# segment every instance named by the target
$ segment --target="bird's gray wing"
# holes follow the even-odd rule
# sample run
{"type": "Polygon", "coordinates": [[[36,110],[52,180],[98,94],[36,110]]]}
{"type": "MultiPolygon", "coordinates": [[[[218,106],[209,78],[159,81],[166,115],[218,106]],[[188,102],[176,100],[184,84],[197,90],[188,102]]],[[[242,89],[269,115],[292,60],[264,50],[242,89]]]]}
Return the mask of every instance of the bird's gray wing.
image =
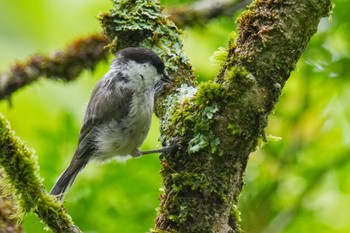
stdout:
{"type": "Polygon", "coordinates": [[[93,91],[85,114],[83,125],[80,132],[77,149],[74,157],[77,159],[83,157],[89,157],[96,150],[94,141],[95,133],[100,125],[111,120],[119,121],[128,116],[130,109],[132,97],[132,92],[122,80],[126,80],[121,73],[115,73],[112,77],[111,74],[106,74],[109,78],[104,77],[98,82],[93,91]]]}
{"type": "Polygon", "coordinates": [[[76,151],[69,166],[59,178],[50,193],[53,195],[57,195],[59,200],[62,200],[65,191],[74,181],[79,172],[85,167],[96,150],[95,144],[96,130],[102,124],[111,120],[123,120],[129,113],[129,107],[132,100],[132,94],[131,90],[127,88],[127,83],[128,79],[120,74],[109,71],[98,83],[95,87],[92,94],[85,114],[84,121],[79,137],[78,144],[76,151]]]}

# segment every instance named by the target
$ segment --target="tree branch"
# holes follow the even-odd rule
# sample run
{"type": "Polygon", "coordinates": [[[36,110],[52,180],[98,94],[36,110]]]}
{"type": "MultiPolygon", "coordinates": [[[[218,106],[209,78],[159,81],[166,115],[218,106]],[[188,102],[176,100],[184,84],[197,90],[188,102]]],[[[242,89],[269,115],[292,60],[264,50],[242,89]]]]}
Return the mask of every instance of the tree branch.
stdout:
{"type": "Polygon", "coordinates": [[[4,177],[3,172],[1,167],[0,170],[0,228],[0,232],[3,233],[20,233],[24,231],[18,222],[18,219],[14,217],[18,210],[17,210],[13,194],[5,193],[5,192],[8,188],[8,184],[4,181],[4,177]]]}
{"type": "Polygon", "coordinates": [[[16,137],[13,131],[11,130],[8,122],[3,115],[0,114],[0,164],[3,168],[6,174],[5,180],[6,179],[13,189],[11,193],[14,193],[20,204],[20,210],[18,217],[22,216],[26,213],[33,209],[36,214],[55,232],[60,233],[79,233],[80,231],[73,223],[69,215],[65,211],[62,205],[58,203],[54,197],[49,195],[44,188],[41,179],[38,174],[38,168],[36,156],[35,156],[33,151],[26,147],[23,141],[16,137]]]}
{"type": "Polygon", "coordinates": [[[182,28],[187,27],[191,27],[197,25],[204,25],[208,22],[220,16],[226,16],[231,17],[237,11],[243,8],[248,5],[252,1],[232,0],[202,0],[193,3],[193,4],[180,7],[171,8],[166,10],[166,12],[178,27],[182,28]]]}
{"type": "Polygon", "coordinates": [[[161,197],[161,204],[154,232],[240,232],[239,215],[235,207],[243,185],[243,178],[249,154],[256,148],[259,140],[264,140],[264,129],[267,124],[267,118],[279,98],[282,88],[311,37],[316,31],[319,20],[329,14],[331,7],[330,1],[301,0],[269,1],[256,0],[239,20],[240,28],[237,44],[231,39],[224,65],[215,82],[200,84],[194,94],[188,96],[189,91],[181,90],[179,94],[168,98],[169,106],[167,104],[169,119],[162,124],[162,136],[170,138],[180,138],[182,148],[178,152],[162,156],[163,167],[162,172],[164,184],[164,192],[161,197]],[[188,98],[182,97],[184,92],[188,98]]]}
{"type": "MultiPolygon", "coordinates": [[[[183,45],[180,38],[180,32],[173,22],[166,17],[161,11],[161,7],[158,1],[131,0],[122,2],[114,0],[114,5],[110,13],[101,14],[100,18],[105,34],[110,40],[115,42],[111,44],[111,50],[116,51],[126,47],[137,46],[150,48],[158,54],[164,62],[169,76],[173,78],[173,85],[170,90],[165,90],[157,97],[155,110],[156,114],[161,118],[166,110],[163,105],[165,94],[175,90],[178,86],[185,83],[190,86],[193,86],[195,82],[195,77],[190,63],[183,50],[183,45]]],[[[164,139],[164,141],[169,141],[169,139],[164,139]]]]}
{"type": "Polygon", "coordinates": [[[8,72],[0,74],[0,100],[10,96],[14,92],[23,87],[37,80],[42,76],[55,79],[60,79],[66,81],[71,81],[78,77],[83,70],[86,69],[92,70],[100,60],[105,59],[109,52],[103,48],[107,42],[106,38],[100,34],[94,35],[79,39],[70,44],[64,51],[59,51],[52,54],[50,56],[36,55],[31,56],[25,63],[18,63],[12,67],[8,72]]]}
{"type": "MultiPolygon", "coordinates": [[[[76,79],[84,69],[93,70],[99,61],[106,59],[108,55],[108,50],[104,49],[107,45],[109,41],[101,34],[97,34],[82,38],[72,42],[65,50],[53,52],[50,56],[42,55],[34,55],[30,57],[24,62],[19,62],[13,66],[6,72],[0,74],[0,100],[8,98],[17,90],[28,85],[42,77],[67,81],[71,81],[76,79]]],[[[208,21],[222,15],[226,17],[244,5],[242,1],[232,0],[217,0],[212,3],[208,0],[204,0],[185,7],[173,8],[169,9],[168,13],[173,14],[172,18],[177,26],[194,26],[208,21]]],[[[129,46],[136,45],[129,42],[129,46]]]]}
{"type": "MultiPolygon", "coordinates": [[[[101,14],[101,20],[107,35],[113,41],[118,38],[117,43],[111,45],[110,48],[116,50],[123,47],[138,46],[149,47],[158,52],[166,62],[168,72],[174,77],[179,76],[183,77],[182,83],[194,84],[194,76],[192,72],[190,63],[182,51],[182,45],[177,27],[163,15],[159,3],[153,0],[146,1],[142,0],[125,2],[115,1],[114,8],[109,14],[101,14]]],[[[1,150],[0,159],[0,165],[3,166],[10,183],[14,188],[13,192],[20,202],[22,207],[22,213],[26,213],[33,209],[36,214],[55,232],[81,232],[78,228],[74,226],[70,218],[65,212],[62,205],[51,196],[47,194],[37,173],[37,169],[36,159],[33,153],[26,148],[24,143],[18,139],[10,129],[8,123],[2,115],[0,115],[0,147],[5,149],[1,150]]],[[[39,77],[37,70],[40,67],[50,74],[63,74],[64,80],[70,80],[77,72],[70,72],[73,66],[69,62],[68,66],[60,66],[56,63],[57,58],[52,60],[47,61],[52,69],[54,64],[59,68],[65,68],[57,73],[45,67],[48,65],[41,65],[40,59],[31,59],[35,61],[29,62],[29,72],[22,69],[23,67],[19,66],[18,77],[22,77],[24,71],[25,76],[28,72],[31,79],[21,83],[23,85],[31,82],[39,77]],[[31,72],[36,75],[31,76],[31,72]]],[[[83,53],[82,57],[87,55],[86,50],[93,52],[94,43],[86,48],[85,40],[77,42],[77,48],[75,53],[83,53]]],[[[8,97],[9,93],[22,85],[10,85],[9,92],[3,95],[8,97]]],[[[67,51],[68,55],[74,54],[70,47],[67,51]]],[[[58,55],[59,61],[64,60],[62,56],[58,55]]],[[[106,40],[103,38],[98,38],[98,40],[106,40]]],[[[6,78],[3,83],[7,82],[8,78],[6,78]]],[[[99,41],[97,45],[102,45],[99,41]]],[[[96,54],[101,54],[101,52],[96,52],[96,54]]],[[[69,56],[64,59],[71,58],[69,56]]]]}

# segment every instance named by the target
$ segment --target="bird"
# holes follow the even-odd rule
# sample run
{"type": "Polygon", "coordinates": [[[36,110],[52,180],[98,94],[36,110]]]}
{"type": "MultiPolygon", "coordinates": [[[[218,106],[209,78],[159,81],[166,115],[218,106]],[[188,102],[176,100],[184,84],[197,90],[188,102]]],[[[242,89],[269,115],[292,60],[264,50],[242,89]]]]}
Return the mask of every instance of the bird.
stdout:
{"type": "Polygon", "coordinates": [[[137,47],[130,47],[121,50],[115,54],[108,71],[97,83],[94,88],[87,106],[78,139],[77,147],[70,163],[66,170],[60,175],[50,192],[50,194],[55,196],[59,201],[62,201],[67,190],[73,183],[79,173],[89,162],[93,161],[104,162],[112,160],[124,161],[130,158],[152,153],[162,153],[164,148],[148,151],[141,151],[140,148],[146,137],[150,128],[154,104],[154,100],[157,90],[161,89],[165,84],[170,83],[170,79],[166,74],[164,62],[156,53],[149,49],[137,47]]]}

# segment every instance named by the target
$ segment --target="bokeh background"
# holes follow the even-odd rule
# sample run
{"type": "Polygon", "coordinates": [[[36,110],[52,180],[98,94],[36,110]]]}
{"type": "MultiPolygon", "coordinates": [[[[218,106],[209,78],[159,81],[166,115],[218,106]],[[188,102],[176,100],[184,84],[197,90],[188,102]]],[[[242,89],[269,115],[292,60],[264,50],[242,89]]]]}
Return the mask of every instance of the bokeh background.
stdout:
{"type": "MultiPolygon", "coordinates": [[[[266,133],[281,140],[272,140],[251,155],[245,179],[246,184],[239,203],[244,228],[247,232],[282,233],[300,232],[341,233],[350,232],[350,82],[350,22],[349,18],[350,0],[336,0],[332,16],[321,21],[318,32],[312,39],[286,86],[274,113],[270,118],[266,133]]],[[[158,196],[161,191],[160,167],[157,155],[149,155],[138,159],[131,160],[124,164],[113,162],[103,165],[89,164],[80,175],[66,197],[65,205],[77,225],[86,233],[129,233],[146,232],[152,227],[158,204],[158,196]]],[[[40,172],[47,190],[51,188],[57,177],[68,164],[74,151],[85,107],[93,86],[108,68],[108,62],[101,62],[93,72],[86,71],[75,82],[67,83],[43,79],[15,93],[12,97],[12,107],[7,101],[0,102],[0,110],[10,121],[18,136],[24,139],[36,152],[39,158],[40,172]]],[[[111,1],[62,0],[58,1],[46,0],[0,0],[0,73],[8,70],[10,65],[25,59],[31,54],[40,53],[48,54],[62,48],[76,38],[101,31],[97,16],[101,12],[106,12],[112,5],[111,1]]],[[[240,12],[230,17],[223,17],[201,26],[186,29],[183,38],[185,49],[192,62],[201,81],[213,79],[219,68],[210,62],[210,56],[220,47],[226,47],[230,32],[236,28],[235,21],[240,12]]],[[[28,214],[23,223],[26,232],[45,233],[44,226],[34,214],[28,214]]],[[[154,118],[152,129],[142,149],[158,148],[159,122],[154,118]]],[[[190,1],[162,1],[167,7],[190,1]]]]}

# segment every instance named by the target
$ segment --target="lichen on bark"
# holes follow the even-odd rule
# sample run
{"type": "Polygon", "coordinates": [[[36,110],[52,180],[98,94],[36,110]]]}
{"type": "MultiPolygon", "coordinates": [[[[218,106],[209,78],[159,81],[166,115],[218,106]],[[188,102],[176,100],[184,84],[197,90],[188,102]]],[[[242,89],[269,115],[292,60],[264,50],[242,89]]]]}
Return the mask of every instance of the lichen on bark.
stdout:
{"type": "Polygon", "coordinates": [[[250,152],[255,150],[260,140],[265,140],[264,129],[267,124],[267,119],[278,99],[289,76],[311,37],[315,33],[320,19],[328,14],[331,8],[330,1],[281,1],[275,0],[263,1],[259,0],[254,2],[238,21],[239,25],[239,36],[234,42],[231,38],[227,52],[227,58],[223,65],[222,69],[214,82],[199,85],[196,95],[180,106],[173,112],[169,128],[163,128],[162,134],[171,138],[180,136],[181,148],[175,153],[168,155],[163,155],[161,159],[163,166],[162,174],[164,179],[165,190],[161,197],[161,204],[155,228],[168,232],[240,232],[238,212],[235,206],[243,186],[243,177],[250,152]],[[202,117],[207,107],[213,106],[217,102],[217,109],[209,122],[202,117]],[[216,138],[219,143],[215,144],[215,154],[205,138],[216,138]],[[192,146],[193,141],[198,142],[195,154],[188,150],[192,146]]]}

